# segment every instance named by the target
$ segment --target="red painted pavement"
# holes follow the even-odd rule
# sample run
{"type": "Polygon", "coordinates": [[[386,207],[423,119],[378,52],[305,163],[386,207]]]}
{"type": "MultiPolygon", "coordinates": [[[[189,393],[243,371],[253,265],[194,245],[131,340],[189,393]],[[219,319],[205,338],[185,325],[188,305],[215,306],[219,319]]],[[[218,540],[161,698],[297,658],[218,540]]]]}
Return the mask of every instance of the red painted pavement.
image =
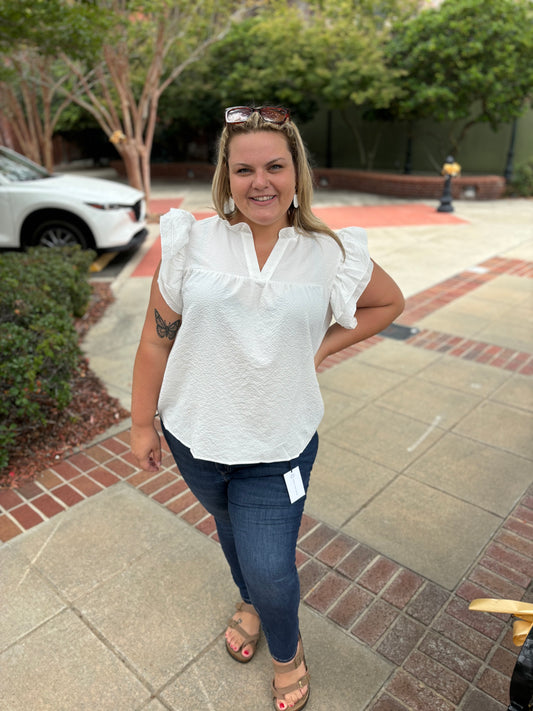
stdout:
{"type": "Polygon", "coordinates": [[[161,215],[166,213],[172,208],[179,208],[183,201],[183,198],[177,197],[173,198],[150,199],[148,209],[148,213],[155,215],[161,215]]]}
{"type": "Polygon", "coordinates": [[[333,229],[338,229],[349,226],[355,225],[366,228],[394,226],[402,226],[438,224],[465,224],[467,222],[449,213],[438,213],[436,208],[428,205],[416,203],[403,204],[362,206],[323,207],[314,209],[315,214],[333,229]]]}
{"type": "Polygon", "coordinates": [[[155,272],[161,258],[161,250],[160,237],[158,237],[132,273],[132,277],[151,277],[155,272]]]}

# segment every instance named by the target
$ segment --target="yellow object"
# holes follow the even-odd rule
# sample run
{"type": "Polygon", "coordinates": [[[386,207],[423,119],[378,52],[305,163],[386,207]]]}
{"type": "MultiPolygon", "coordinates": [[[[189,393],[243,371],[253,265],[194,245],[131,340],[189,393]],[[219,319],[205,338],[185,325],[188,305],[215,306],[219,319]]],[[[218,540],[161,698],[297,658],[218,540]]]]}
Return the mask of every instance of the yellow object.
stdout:
{"type": "Polygon", "coordinates": [[[460,175],[461,171],[461,165],[456,162],[451,163],[444,163],[441,173],[443,175],[450,175],[453,177],[460,175]]]}
{"type": "Polygon", "coordinates": [[[107,266],[114,258],[118,254],[115,252],[106,252],[96,259],[91,265],[89,269],[91,273],[99,272],[107,266]]]}
{"type": "Polygon", "coordinates": [[[468,609],[472,610],[510,614],[517,618],[513,624],[513,641],[516,646],[522,646],[533,626],[533,604],[504,599],[474,599],[470,604],[468,609]]]}
{"type": "Polygon", "coordinates": [[[115,130],[109,138],[110,142],[115,145],[123,142],[126,138],[125,134],[121,131],[119,130],[115,130]]]}

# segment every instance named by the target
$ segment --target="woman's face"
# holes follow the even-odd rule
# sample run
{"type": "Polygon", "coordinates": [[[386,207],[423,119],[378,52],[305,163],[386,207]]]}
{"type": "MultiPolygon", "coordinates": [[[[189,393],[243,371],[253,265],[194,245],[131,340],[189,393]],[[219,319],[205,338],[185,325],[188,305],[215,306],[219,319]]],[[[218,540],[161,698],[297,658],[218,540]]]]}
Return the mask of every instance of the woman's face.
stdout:
{"type": "Polygon", "coordinates": [[[229,146],[228,165],[231,193],[239,214],[236,219],[245,221],[253,231],[259,227],[272,227],[277,231],[289,225],[287,212],[292,202],[296,187],[296,172],[286,139],[283,134],[271,131],[258,131],[252,133],[235,135],[231,139],[229,146]]]}

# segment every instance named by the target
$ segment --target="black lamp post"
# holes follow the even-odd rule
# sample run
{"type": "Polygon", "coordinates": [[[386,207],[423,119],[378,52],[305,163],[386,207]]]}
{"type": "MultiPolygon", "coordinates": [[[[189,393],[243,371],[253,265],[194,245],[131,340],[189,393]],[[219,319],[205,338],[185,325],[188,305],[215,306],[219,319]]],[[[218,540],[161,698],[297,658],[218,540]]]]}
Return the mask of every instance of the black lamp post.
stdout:
{"type": "Polygon", "coordinates": [[[515,145],[516,140],[517,128],[517,119],[515,119],[512,124],[510,141],[508,151],[506,164],[504,172],[504,177],[506,182],[510,182],[513,177],[513,165],[515,145]]]}
{"type": "Polygon", "coordinates": [[[445,179],[443,191],[437,211],[449,213],[454,211],[452,200],[451,182],[452,178],[460,174],[461,168],[459,164],[455,162],[454,158],[450,155],[446,159],[445,163],[442,169],[441,174],[445,176],[445,179]]]}

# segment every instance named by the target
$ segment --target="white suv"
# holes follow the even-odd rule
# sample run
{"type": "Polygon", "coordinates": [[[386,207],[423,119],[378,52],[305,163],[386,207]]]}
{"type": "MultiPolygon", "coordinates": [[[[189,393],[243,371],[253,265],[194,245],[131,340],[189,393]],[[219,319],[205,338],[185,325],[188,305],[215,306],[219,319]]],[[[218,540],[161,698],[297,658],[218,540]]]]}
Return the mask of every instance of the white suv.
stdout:
{"type": "Polygon", "coordinates": [[[23,156],[7,148],[0,146],[0,248],[24,248],[29,246],[40,245],[51,247],[75,244],[100,251],[120,251],[138,246],[147,235],[146,222],[146,206],[143,192],[113,181],[65,174],[52,174],[23,156]]]}

